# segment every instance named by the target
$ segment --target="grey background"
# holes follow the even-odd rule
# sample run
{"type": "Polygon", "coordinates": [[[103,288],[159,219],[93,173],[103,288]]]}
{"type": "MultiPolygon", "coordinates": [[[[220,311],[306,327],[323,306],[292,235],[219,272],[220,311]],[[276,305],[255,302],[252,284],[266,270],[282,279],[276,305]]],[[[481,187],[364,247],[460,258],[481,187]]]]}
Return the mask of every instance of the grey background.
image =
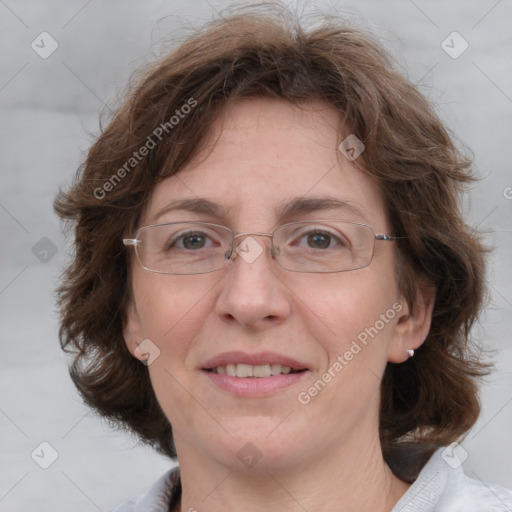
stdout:
{"type": "MultiPolygon", "coordinates": [[[[69,184],[97,129],[100,110],[113,106],[130,73],[156,56],[164,39],[179,37],[179,26],[195,26],[229,3],[203,0],[175,1],[0,0],[0,142],[0,224],[1,228],[0,309],[1,320],[0,457],[0,511],[51,510],[55,512],[105,510],[143,491],[172,464],[136,443],[133,438],[111,430],[84,408],[67,374],[67,358],[59,349],[53,289],[66,260],[67,246],[51,204],[59,187],[69,184]],[[44,60],[30,47],[33,40],[45,30],[60,44],[56,52],[44,60]],[[30,454],[45,440],[59,453],[56,460],[46,471],[36,464],[30,454]]],[[[349,18],[370,25],[406,67],[409,76],[432,101],[461,142],[473,150],[480,182],[472,187],[463,204],[470,223],[488,231],[488,240],[495,246],[489,279],[493,299],[475,332],[495,353],[497,368],[482,390],[483,414],[462,445],[469,455],[463,467],[473,477],[512,487],[512,447],[510,440],[512,417],[512,309],[510,216],[512,207],[511,145],[512,77],[510,70],[512,5],[508,0],[461,1],[366,0],[358,2],[329,2],[349,18]],[[455,30],[469,43],[469,48],[455,60],[441,48],[441,42],[455,30]]],[[[49,461],[50,451],[43,446],[33,458],[49,461]]],[[[328,1],[307,2],[329,8],[328,1]]]]}

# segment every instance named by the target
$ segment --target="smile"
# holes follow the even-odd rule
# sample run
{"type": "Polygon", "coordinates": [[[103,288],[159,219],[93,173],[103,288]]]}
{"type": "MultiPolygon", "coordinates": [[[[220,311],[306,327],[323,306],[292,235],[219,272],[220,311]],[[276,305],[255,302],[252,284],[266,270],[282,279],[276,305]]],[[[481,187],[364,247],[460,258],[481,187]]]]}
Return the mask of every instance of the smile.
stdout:
{"type": "Polygon", "coordinates": [[[278,375],[294,374],[306,370],[292,370],[291,367],[279,364],[252,365],[239,363],[240,364],[228,364],[224,366],[222,365],[216,367],[208,370],[207,371],[218,374],[224,374],[232,377],[247,378],[263,378],[278,375]]]}

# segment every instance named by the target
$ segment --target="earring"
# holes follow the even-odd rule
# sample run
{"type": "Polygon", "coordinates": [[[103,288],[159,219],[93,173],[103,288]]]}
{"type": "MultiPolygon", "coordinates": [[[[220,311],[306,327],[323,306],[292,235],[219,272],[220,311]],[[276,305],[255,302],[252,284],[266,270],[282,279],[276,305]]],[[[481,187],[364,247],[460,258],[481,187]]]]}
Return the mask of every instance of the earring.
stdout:
{"type": "Polygon", "coordinates": [[[409,356],[409,357],[413,357],[415,352],[413,349],[408,349],[407,352],[409,356]]]}

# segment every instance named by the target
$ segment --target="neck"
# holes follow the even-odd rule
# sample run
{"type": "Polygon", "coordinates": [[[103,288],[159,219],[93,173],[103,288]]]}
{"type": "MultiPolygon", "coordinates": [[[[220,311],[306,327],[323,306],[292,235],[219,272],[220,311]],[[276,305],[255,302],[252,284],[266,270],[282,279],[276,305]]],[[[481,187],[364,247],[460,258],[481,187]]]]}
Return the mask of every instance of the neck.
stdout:
{"type": "Polygon", "coordinates": [[[206,459],[193,450],[194,455],[187,450],[187,456],[179,459],[183,493],[177,511],[204,510],[211,512],[259,511],[263,510],[289,512],[300,510],[331,512],[359,512],[364,509],[379,512],[389,512],[410,486],[395,477],[384,461],[378,438],[372,443],[359,443],[354,439],[338,447],[332,446],[310,459],[292,467],[269,467],[259,463],[251,469],[243,471],[217,463],[210,458],[206,459]]]}

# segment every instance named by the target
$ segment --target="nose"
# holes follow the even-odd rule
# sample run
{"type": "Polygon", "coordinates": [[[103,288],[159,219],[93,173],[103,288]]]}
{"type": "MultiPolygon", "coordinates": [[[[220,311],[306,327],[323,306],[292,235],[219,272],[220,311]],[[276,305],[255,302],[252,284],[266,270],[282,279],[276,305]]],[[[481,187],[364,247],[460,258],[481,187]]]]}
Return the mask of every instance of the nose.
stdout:
{"type": "Polygon", "coordinates": [[[291,310],[291,292],[283,282],[282,273],[279,266],[272,257],[271,250],[271,240],[258,235],[269,236],[263,233],[254,233],[247,237],[244,232],[240,238],[236,238],[227,274],[222,281],[223,285],[216,302],[216,313],[223,321],[257,330],[262,330],[271,326],[279,325],[289,317],[291,310]]]}

